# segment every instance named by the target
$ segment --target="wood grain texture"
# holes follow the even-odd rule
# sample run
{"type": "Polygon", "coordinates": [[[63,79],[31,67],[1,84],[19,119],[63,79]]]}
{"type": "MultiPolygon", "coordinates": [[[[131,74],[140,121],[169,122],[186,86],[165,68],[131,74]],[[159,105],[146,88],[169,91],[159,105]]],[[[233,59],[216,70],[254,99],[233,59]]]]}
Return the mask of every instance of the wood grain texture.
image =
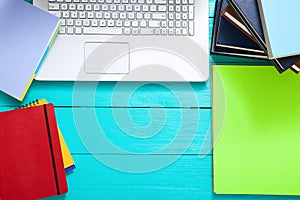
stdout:
{"type": "MultiPolygon", "coordinates": [[[[83,199],[87,200],[102,199],[158,199],[211,199],[213,195],[210,191],[212,187],[212,174],[211,169],[205,166],[211,165],[212,161],[210,156],[200,159],[195,156],[183,156],[174,163],[165,168],[158,171],[146,174],[131,174],[117,171],[109,168],[98,162],[97,160],[90,156],[79,156],[75,155],[74,158],[80,165],[73,174],[68,175],[68,182],[70,186],[70,192],[66,195],[66,199],[83,199]]],[[[113,159],[126,160],[126,156],[115,156],[108,155],[113,159]]],[[[145,159],[152,156],[148,155],[145,159]]],[[[169,155],[165,157],[170,157],[169,155]]]]}
{"type": "MultiPolygon", "coordinates": [[[[200,150],[204,145],[211,149],[211,142],[210,138],[211,132],[210,122],[211,118],[211,109],[194,109],[192,112],[200,114],[198,120],[189,120],[191,109],[171,108],[112,108],[66,108],[56,107],[55,110],[59,127],[62,132],[71,152],[75,154],[119,154],[108,148],[102,147],[95,150],[97,151],[89,151],[85,148],[89,143],[83,143],[82,139],[93,126],[87,125],[93,117],[91,113],[95,113],[95,119],[97,120],[94,125],[102,129],[102,131],[95,129],[91,130],[99,135],[104,134],[112,144],[125,150],[129,153],[142,154],[153,154],[158,155],[164,153],[164,154],[175,155],[181,152],[187,155],[198,155],[200,150]],[[139,129],[142,129],[151,136],[145,138],[143,134],[139,129]],[[183,115],[187,115],[187,120],[182,119],[183,115]],[[165,147],[167,150],[163,152],[158,152],[165,147]],[[80,115],[80,119],[75,115],[80,115]],[[167,146],[171,144],[173,146],[167,146]]],[[[12,110],[12,107],[0,107],[0,111],[12,110]]],[[[210,151],[202,153],[211,155],[210,151]]],[[[96,138],[100,140],[100,136],[96,138]]]]}
{"type": "Polygon", "coordinates": [[[111,82],[91,83],[85,82],[73,84],[75,82],[52,82],[34,81],[23,102],[21,103],[13,99],[4,93],[0,93],[0,106],[18,106],[25,102],[29,102],[38,98],[45,98],[57,106],[80,106],[103,107],[151,107],[160,105],[162,107],[189,107],[211,107],[210,87],[209,83],[145,83],[139,82],[121,83],[111,82]],[[84,98],[91,95],[94,98],[84,98]],[[176,100],[180,95],[181,101],[176,100]],[[79,97],[76,100],[75,97],[79,97]]]}
{"type": "MultiPolygon", "coordinates": [[[[57,121],[74,158],[77,166],[74,172],[67,175],[70,192],[67,195],[48,199],[92,200],[97,199],[150,199],[210,199],[218,200],[261,199],[283,199],[279,196],[264,196],[214,195],[212,187],[212,159],[210,134],[211,136],[211,107],[210,80],[206,83],[171,83],[167,84],[103,82],[96,85],[92,83],[83,83],[75,88],[73,82],[42,82],[34,81],[23,103],[36,99],[45,98],[56,106],[57,121]],[[107,166],[99,161],[99,157],[122,162],[126,166],[133,157],[142,159],[139,164],[142,168],[148,160],[154,160],[153,164],[158,163],[162,160],[174,158],[175,162],[171,163],[163,168],[154,172],[137,174],[123,172],[107,166]],[[107,139],[114,145],[125,151],[122,155],[119,151],[114,151],[104,146],[93,151],[88,151],[86,143],[81,138],[90,136],[88,131],[81,131],[80,127],[86,126],[86,130],[93,130],[90,124],[93,117],[98,119],[99,125],[107,139]],[[199,111],[199,118],[190,118],[186,120],[182,117],[183,113],[190,113],[199,111]],[[79,100],[74,97],[74,87],[76,92],[81,94],[79,100]],[[187,140],[188,136],[195,131],[192,142],[187,140]],[[153,133],[153,136],[145,139],[145,134],[153,133]],[[167,149],[163,154],[158,150],[167,149]],[[175,144],[169,148],[168,144],[175,144]],[[85,98],[92,95],[94,98],[85,98]],[[183,122],[183,128],[179,128],[183,122]],[[140,154],[145,154],[141,158],[140,154]]],[[[211,55],[211,66],[215,63],[222,64],[256,64],[263,65],[269,62],[258,60],[211,55]]],[[[22,104],[0,92],[0,111],[10,110],[22,104]]],[[[209,0],[210,10],[209,14],[210,32],[212,32],[215,0],[209,0]]],[[[295,197],[285,198],[284,199],[295,199],[295,197]]],[[[94,144],[99,144],[95,139],[94,144]]]]}

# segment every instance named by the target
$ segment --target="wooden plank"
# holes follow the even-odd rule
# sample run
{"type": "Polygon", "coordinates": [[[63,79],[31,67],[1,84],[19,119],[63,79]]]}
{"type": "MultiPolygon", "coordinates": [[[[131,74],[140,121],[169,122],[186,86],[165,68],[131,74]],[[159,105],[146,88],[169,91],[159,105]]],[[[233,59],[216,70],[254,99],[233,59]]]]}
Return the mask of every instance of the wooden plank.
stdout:
{"type": "MultiPolygon", "coordinates": [[[[77,154],[87,153],[96,154],[102,153],[109,154],[122,154],[126,153],[139,154],[153,154],[157,155],[162,154],[178,155],[183,154],[194,155],[203,154],[210,154],[211,144],[211,109],[206,109],[197,110],[193,109],[174,109],[170,108],[166,109],[158,108],[153,109],[141,108],[117,108],[113,109],[109,108],[56,108],[55,109],[59,126],[71,152],[77,154]],[[120,151],[112,147],[118,147],[124,151],[120,151]],[[96,149],[90,145],[98,144],[96,149]],[[109,140],[109,144],[104,142],[109,140]]],[[[7,108],[1,107],[0,111],[11,110],[11,107],[7,108]]]]}
{"type": "Polygon", "coordinates": [[[86,147],[89,147],[89,153],[96,153],[119,154],[125,153],[142,154],[199,154],[201,149],[202,154],[210,154],[211,144],[210,135],[211,137],[211,110],[175,109],[155,109],[137,108],[132,109],[123,108],[109,109],[99,108],[95,109],[87,108],[75,108],[71,109],[61,108],[56,108],[57,118],[59,126],[72,153],[88,153],[86,147]],[[113,147],[121,148],[124,151],[119,151],[113,147]],[[96,143],[99,144],[96,148],[92,146],[96,143]],[[106,143],[107,140],[111,143],[106,143]]]}
{"type": "Polygon", "coordinates": [[[81,106],[104,107],[148,107],[160,105],[162,107],[211,107],[210,86],[208,83],[161,83],[121,82],[100,82],[99,84],[95,82],[82,82],[78,83],[70,82],[50,82],[34,81],[29,90],[26,97],[22,103],[1,92],[0,95],[0,106],[18,106],[36,99],[44,98],[58,106],[81,106]]]}
{"type": "MultiPolygon", "coordinates": [[[[91,199],[141,199],[145,200],[162,199],[212,199],[212,180],[211,163],[212,165],[211,157],[207,157],[200,159],[196,156],[183,156],[174,163],[156,172],[140,174],[128,173],[119,171],[105,165],[90,155],[75,155],[74,158],[79,167],[72,173],[67,176],[70,190],[64,199],[69,199],[76,200],[83,199],[87,200],[91,199]]],[[[109,155],[109,159],[114,159],[126,163],[128,156],[124,155],[116,156],[109,155]]],[[[168,159],[169,155],[160,157],[155,156],[156,160],[155,162],[160,162],[161,159],[168,159]]],[[[142,161],[149,159],[154,156],[143,156],[142,161]]],[[[143,165],[143,161],[139,164],[143,165]]]]}

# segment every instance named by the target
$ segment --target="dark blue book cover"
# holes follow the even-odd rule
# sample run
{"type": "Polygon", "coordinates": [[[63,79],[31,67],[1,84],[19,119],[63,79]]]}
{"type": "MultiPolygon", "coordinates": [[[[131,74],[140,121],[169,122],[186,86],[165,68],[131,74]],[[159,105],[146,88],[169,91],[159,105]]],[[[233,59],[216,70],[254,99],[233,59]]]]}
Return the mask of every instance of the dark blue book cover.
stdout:
{"type": "Polygon", "coordinates": [[[241,17],[244,21],[248,22],[248,26],[251,26],[255,33],[257,35],[261,38],[264,43],[265,41],[265,39],[262,27],[262,25],[258,8],[257,0],[229,0],[228,2],[233,6],[235,10],[239,11],[238,15],[244,15],[241,17]]]}
{"type": "Polygon", "coordinates": [[[231,24],[221,17],[221,14],[228,5],[225,0],[217,0],[216,4],[214,22],[211,50],[212,53],[229,55],[246,57],[250,57],[261,58],[265,59],[266,55],[262,52],[258,45],[248,37],[246,36],[235,27],[231,24]]]}
{"type": "MultiPolygon", "coordinates": [[[[217,41],[216,45],[219,46],[224,46],[247,50],[257,52],[264,53],[256,42],[255,42],[234,26],[229,22],[222,17],[220,17],[219,22],[219,30],[217,33],[217,41]]],[[[220,13],[224,12],[228,5],[228,3],[224,0],[221,4],[221,9],[220,13]]]]}

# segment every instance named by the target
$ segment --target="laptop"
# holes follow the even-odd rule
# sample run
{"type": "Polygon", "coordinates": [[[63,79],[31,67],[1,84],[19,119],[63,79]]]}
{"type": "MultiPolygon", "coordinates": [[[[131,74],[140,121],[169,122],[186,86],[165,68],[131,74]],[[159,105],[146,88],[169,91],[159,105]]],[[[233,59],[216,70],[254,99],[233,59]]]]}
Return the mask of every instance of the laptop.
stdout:
{"type": "Polygon", "coordinates": [[[186,82],[198,82],[207,81],[209,74],[209,55],[208,51],[209,29],[209,17],[208,13],[209,7],[208,0],[82,0],[34,0],[33,4],[38,7],[53,14],[61,19],[61,27],[57,38],[50,49],[35,79],[45,81],[163,81],[186,82]]]}

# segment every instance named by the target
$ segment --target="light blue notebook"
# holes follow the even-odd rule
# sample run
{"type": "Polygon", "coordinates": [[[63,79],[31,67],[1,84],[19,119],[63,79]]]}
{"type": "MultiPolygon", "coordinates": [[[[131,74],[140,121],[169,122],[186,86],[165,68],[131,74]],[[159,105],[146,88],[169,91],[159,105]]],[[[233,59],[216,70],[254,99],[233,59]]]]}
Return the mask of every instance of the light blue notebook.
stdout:
{"type": "Polygon", "coordinates": [[[299,13],[300,9],[300,0],[287,0],[283,1],[279,0],[258,0],[258,5],[260,12],[265,37],[267,45],[268,54],[269,58],[277,58],[290,56],[300,54],[300,46],[298,41],[299,39],[299,25],[300,17],[299,13]]]}
{"type": "Polygon", "coordinates": [[[58,18],[48,13],[37,8],[32,5],[21,0],[0,0],[0,39],[1,43],[0,50],[0,90],[21,101],[22,101],[35,75],[35,72],[39,65],[42,61],[48,49],[51,45],[58,31],[60,22],[58,18]]]}

